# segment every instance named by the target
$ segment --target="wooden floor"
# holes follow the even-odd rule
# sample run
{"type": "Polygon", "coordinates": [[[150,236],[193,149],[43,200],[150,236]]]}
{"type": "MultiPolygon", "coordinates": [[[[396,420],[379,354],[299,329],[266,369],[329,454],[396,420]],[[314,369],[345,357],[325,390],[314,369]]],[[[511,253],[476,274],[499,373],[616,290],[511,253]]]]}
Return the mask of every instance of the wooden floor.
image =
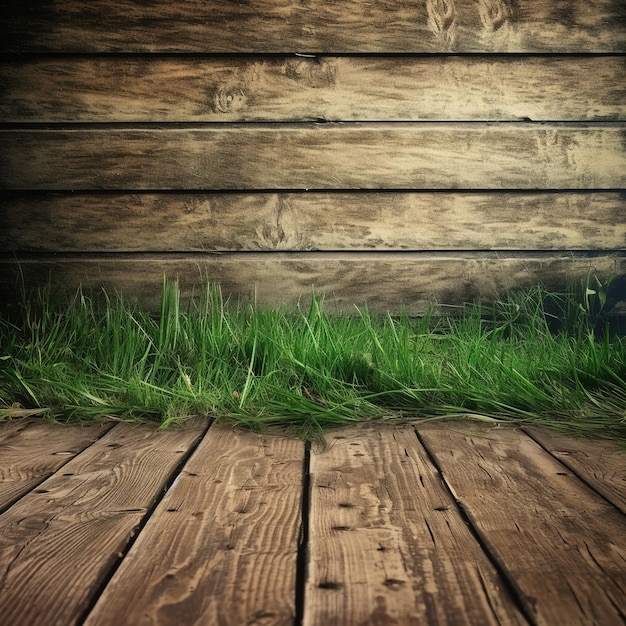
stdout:
{"type": "Polygon", "coordinates": [[[355,427],[329,433],[326,450],[283,436],[254,434],[195,419],[181,430],[158,431],[147,425],[109,424],[86,428],[60,426],[31,420],[0,423],[0,622],[8,626],[71,625],[303,624],[309,626],[470,624],[623,625],[626,621],[626,455],[613,442],[570,439],[534,430],[524,431],[474,422],[455,422],[444,425],[355,427]]]}

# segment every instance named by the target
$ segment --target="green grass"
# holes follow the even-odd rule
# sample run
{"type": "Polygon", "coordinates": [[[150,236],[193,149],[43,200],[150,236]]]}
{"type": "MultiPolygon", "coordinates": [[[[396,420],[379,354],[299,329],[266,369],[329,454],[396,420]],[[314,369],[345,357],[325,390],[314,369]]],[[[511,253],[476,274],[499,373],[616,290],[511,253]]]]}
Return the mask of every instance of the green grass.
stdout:
{"type": "Polygon", "coordinates": [[[329,427],[367,420],[403,420],[465,417],[550,426],[570,433],[626,439],[626,339],[607,333],[600,324],[604,291],[599,287],[554,294],[539,288],[511,293],[492,306],[473,304],[449,309],[445,316],[437,308],[420,318],[377,316],[356,307],[353,316],[329,315],[320,296],[313,295],[307,308],[264,310],[224,300],[218,286],[208,285],[204,293],[182,306],[176,282],[164,283],[160,315],[151,315],[115,296],[77,292],[71,301],[60,302],[43,291],[0,319],[0,420],[26,413],[31,409],[46,418],[84,424],[107,416],[121,420],[152,420],[166,427],[198,413],[258,430],[279,426],[304,437],[319,437],[329,427]]]}

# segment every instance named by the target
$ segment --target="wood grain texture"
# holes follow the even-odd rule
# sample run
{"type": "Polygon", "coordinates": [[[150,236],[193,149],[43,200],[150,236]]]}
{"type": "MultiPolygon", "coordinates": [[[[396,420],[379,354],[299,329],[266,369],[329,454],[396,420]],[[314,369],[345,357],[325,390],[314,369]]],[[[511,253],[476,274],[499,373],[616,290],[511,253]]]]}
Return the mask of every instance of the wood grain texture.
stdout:
{"type": "Polygon", "coordinates": [[[303,622],[304,626],[360,624],[424,624],[451,625],[526,624],[494,568],[467,527],[435,469],[418,443],[411,427],[350,428],[328,433],[329,448],[311,455],[311,497],[309,531],[308,569],[303,622]]]}
{"type": "Polygon", "coordinates": [[[349,124],[257,125],[208,125],[201,128],[149,128],[126,130],[112,128],[47,130],[0,129],[0,189],[76,190],[87,189],[181,190],[202,189],[354,189],[358,188],[503,189],[610,189],[626,187],[626,129],[616,124],[544,124],[353,123],[349,124]]]}
{"type": "Polygon", "coordinates": [[[78,623],[108,574],[128,545],[134,533],[189,448],[202,434],[206,420],[199,420],[193,428],[191,424],[184,430],[159,431],[154,426],[119,424],[81,454],[0,516],[0,612],[5,622],[14,626],[41,624],[69,626],[78,623]]]}
{"type": "Polygon", "coordinates": [[[622,52],[626,44],[623,26],[626,10],[622,0],[526,0],[522,3],[514,0],[422,0],[418,2],[374,0],[366,3],[356,0],[334,3],[317,0],[259,0],[253,3],[194,0],[173,3],[168,0],[155,0],[148,4],[122,0],[109,0],[85,4],[80,0],[60,2],[7,0],[4,4],[0,34],[1,52],[295,52],[435,52],[444,51],[467,52],[622,52]]]}
{"type": "Polygon", "coordinates": [[[16,192],[4,196],[0,205],[0,248],[6,252],[146,252],[370,250],[613,250],[626,248],[626,195],[622,193],[557,193],[473,192],[243,193],[105,194],[57,193],[45,194],[16,192]]]}
{"type": "Polygon", "coordinates": [[[296,439],[248,432],[223,426],[213,426],[164,498],[102,595],[86,622],[85,626],[129,624],[214,624],[238,626],[242,624],[293,625],[295,616],[295,583],[303,473],[304,443],[296,439]]]}
{"type": "Polygon", "coordinates": [[[623,515],[603,498],[589,488],[529,438],[524,438],[511,429],[490,429],[473,425],[462,427],[452,424],[447,429],[418,426],[418,430],[430,453],[434,456],[450,489],[503,571],[515,582],[526,612],[540,625],[560,624],[610,626],[623,624],[623,613],[620,607],[626,606],[626,540],[623,515]]]}
{"type": "Polygon", "coordinates": [[[626,448],[615,441],[580,438],[574,439],[556,432],[535,428],[527,428],[526,431],[543,447],[571,471],[609,501],[617,508],[626,514],[626,448]]]}
{"type": "Polygon", "coordinates": [[[161,289],[164,275],[179,281],[183,299],[203,291],[207,282],[219,282],[225,295],[266,306],[309,304],[312,288],[326,295],[326,304],[333,310],[354,313],[354,304],[366,304],[375,312],[398,311],[403,305],[410,314],[421,314],[435,301],[444,304],[456,304],[481,298],[488,300],[510,289],[543,284],[549,289],[564,289],[567,277],[584,277],[592,270],[600,276],[626,273],[626,259],[620,254],[576,257],[567,253],[505,255],[498,253],[288,253],[269,253],[158,255],[139,254],[94,256],[90,255],[4,258],[0,262],[0,294],[6,300],[15,299],[23,283],[29,288],[50,283],[57,289],[73,291],[81,284],[86,288],[105,288],[111,293],[118,290],[130,299],[138,299],[148,309],[159,310],[161,289]]]}
{"type": "MultiPolygon", "coordinates": [[[[453,422],[417,426],[431,453],[424,449],[411,426],[360,425],[327,433],[328,449],[313,448],[308,533],[302,534],[309,550],[308,587],[295,590],[297,533],[300,517],[304,449],[301,441],[221,427],[205,431],[206,420],[190,420],[184,430],[157,430],[142,426],[119,425],[0,516],[0,605],[3,621],[12,626],[94,624],[289,624],[355,624],[520,624],[508,590],[524,601],[529,623],[544,626],[560,624],[621,625],[619,611],[625,602],[623,515],[520,429],[488,431],[476,422],[453,422]],[[121,564],[112,578],[92,576],[102,563],[121,564]],[[187,459],[190,429],[204,438],[191,459],[187,459]],[[152,515],[128,550],[141,510],[152,515]],[[114,536],[125,523],[128,531],[117,538],[123,546],[116,556],[114,536]],[[167,485],[164,499],[153,509],[148,493],[161,498],[167,485]],[[301,609],[294,621],[294,605],[299,599],[301,609]],[[554,589],[572,583],[563,594],[554,589]],[[370,620],[351,619],[364,613],[370,620]]],[[[17,448],[10,458],[0,454],[0,468],[27,463],[34,442],[19,438],[25,422],[0,422],[0,445],[11,440],[17,448]]],[[[57,442],[60,450],[71,450],[76,437],[73,428],[36,421],[44,430],[36,439],[57,442]]],[[[584,440],[560,438],[555,450],[561,460],[571,448],[573,459],[584,440]]],[[[619,487],[611,477],[593,467],[594,479],[619,487]]]]}
{"type": "Polygon", "coordinates": [[[67,426],[65,430],[40,420],[19,420],[12,423],[3,423],[0,432],[0,457],[3,461],[0,465],[0,511],[3,511],[49,477],[109,430],[114,424],[100,424],[88,427],[74,426],[67,426]]]}
{"type": "Polygon", "coordinates": [[[342,120],[347,121],[487,120],[579,121],[622,120],[626,118],[626,89],[623,78],[626,73],[626,61],[623,56],[560,57],[514,56],[458,57],[444,56],[416,57],[238,57],[142,57],[92,56],[86,57],[29,57],[0,61],[0,119],[6,122],[202,122],[342,120]]]}

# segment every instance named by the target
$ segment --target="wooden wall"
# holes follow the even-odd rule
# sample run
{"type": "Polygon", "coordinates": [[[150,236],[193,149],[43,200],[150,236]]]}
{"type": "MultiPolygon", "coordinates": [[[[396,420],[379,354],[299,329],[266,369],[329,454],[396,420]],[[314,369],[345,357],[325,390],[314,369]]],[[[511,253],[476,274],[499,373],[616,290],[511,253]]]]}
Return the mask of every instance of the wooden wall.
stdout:
{"type": "Polygon", "coordinates": [[[431,300],[450,303],[491,296],[514,286],[540,283],[561,288],[567,275],[626,273],[626,3],[621,0],[184,0],[93,0],[7,0],[0,28],[0,288],[6,299],[21,286],[47,282],[73,289],[79,284],[115,288],[154,305],[164,274],[178,277],[186,294],[206,280],[221,282],[225,293],[254,298],[261,304],[295,303],[314,286],[342,310],[366,302],[375,310],[397,310],[401,304],[418,313],[431,300]]]}

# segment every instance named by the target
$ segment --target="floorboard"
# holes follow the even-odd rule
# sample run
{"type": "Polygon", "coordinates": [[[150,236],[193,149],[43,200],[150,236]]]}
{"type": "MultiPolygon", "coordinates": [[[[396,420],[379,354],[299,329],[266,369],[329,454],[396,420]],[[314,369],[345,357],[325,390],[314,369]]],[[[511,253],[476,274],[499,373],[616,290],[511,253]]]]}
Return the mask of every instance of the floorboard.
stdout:
{"type": "Polygon", "coordinates": [[[62,428],[51,428],[51,424],[43,423],[39,420],[20,420],[2,424],[0,431],[0,448],[2,452],[0,463],[0,511],[4,511],[14,502],[44,481],[109,430],[113,424],[103,424],[89,427],[69,426],[62,428]]]}
{"type": "Polygon", "coordinates": [[[419,427],[420,437],[436,461],[447,484],[501,570],[517,590],[526,613],[535,624],[562,624],[586,626],[623,625],[626,602],[626,538],[623,514],[610,504],[529,437],[510,428],[471,427],[474,432],[461,431],[453,426],[445,428],[419,427]]]}
{"type": "Polygon", "coordinates": [[[394,625],[624,625],[626,614],[625,458],[623,445],[611,441],[576,439],[537,429],[496,428],[480,422],[450,422],[412,425],[368,424],[328,432],[325,447],[276,434],[249,432],[194,417],[183,428],[160,430],[150,425],[107,424],[86,428],[67,427],[30,418],[0,423],[0,574],[0,623],[15,626],[255,625],[259,626],[394,625]]]}
{"type": "Polygon", "coordinates": [[[293,624],[295,619],[296,573],[304,451],[304,442],[284,437],[269,437],[216,425],[209,432],[155,511],[151,519],[116,573],[86,622],[90,626],[133,624],[220,624],[236,626],[247,624],[293,624]]]}
{"type": "Polygon", "coordinates": [[[626,514],[626,445],[617,443],[609,443],[602,440],[578,438],[574,439],[558,433],[536,428],[524,429],[544,448],[570,470],[593,489],[602,495],[623,513],[626,514]]]}
{"type": "Polygon", "coordinates": [[[165,485],[189,449],[202,433],[202,426],[162,432],[146,425],[119,424],[6,511],[0,518],[0,614],[5,624],[56,624],[68,626],[79,622],[111,569],[124,554],[127,547],[165,485]]]}
{"type": "Polygon", "coordinates": [[[329,449],[311,456],[311,500],[309,542],[309,575],[305,598],[305,625],[386,624],[520,624],[524,622],[504,583],[474,537],[410,426],[400,428],[388,427],[349,428],[331,436],[329,449]]]}

